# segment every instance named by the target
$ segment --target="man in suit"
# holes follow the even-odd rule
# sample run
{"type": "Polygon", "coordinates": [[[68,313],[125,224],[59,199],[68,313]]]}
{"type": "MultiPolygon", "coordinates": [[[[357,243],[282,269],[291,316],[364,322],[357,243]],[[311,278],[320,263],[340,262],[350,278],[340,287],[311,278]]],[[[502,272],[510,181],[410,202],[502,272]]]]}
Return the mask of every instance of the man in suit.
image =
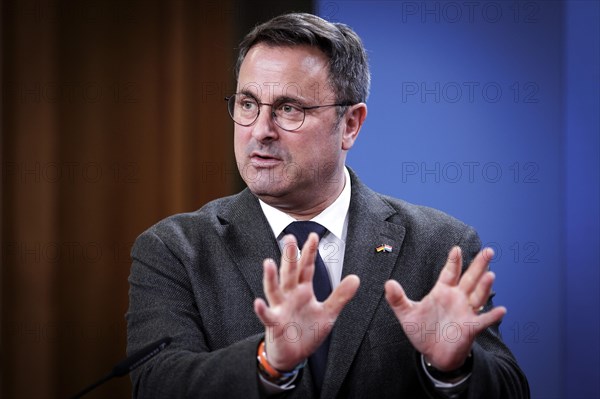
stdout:
{"type": "Polygon", "coordinates": [[[237,69],[237,92],[227,99],[228,110],[235,123],[235,154],[240,172],[248,187],[239,194],[211,202],[196,212],[169,217],[140,235],[132,249],[130,307],[127,316],[129,353],[166,334],[174,339],[168,348],[132,374],[134,397],[149,398],[290,396],[301,398],[428,397],[517,398],[530,396],[526,379],[498,334],[498,324],[507,309],[491,304],[493,275],[487,268],[493,252],[481,248],[475,230],[441,212],[377,194],[364,185],[345,164],[346,154],[355,142],[367,113],[366,99],[370,80],[366,55],[359,37],[344,24],[333,24],[309,14],[287,14],[256,27],[241,43],[237,69]]]}

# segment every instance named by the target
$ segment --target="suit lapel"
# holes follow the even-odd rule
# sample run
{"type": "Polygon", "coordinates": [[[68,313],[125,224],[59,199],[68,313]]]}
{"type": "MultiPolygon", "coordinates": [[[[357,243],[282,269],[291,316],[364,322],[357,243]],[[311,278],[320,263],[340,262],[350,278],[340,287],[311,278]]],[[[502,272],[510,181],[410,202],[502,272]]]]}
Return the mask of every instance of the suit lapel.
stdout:
{"type": "Polygon", "coordinates": [[[396,263],[405,233],[404,227],[386,220],[397,212],[358,180],[352,172],[352,197],[349,212],[349,222],[342,278],[349,274],[356,274],[360,279],[360,287],[355,297],[344,309],[340,315],[333,330],[325,378],[322,390],[322,397],[335,397],[339,390],[365,335],[376,308],[383,299],[385,281],[389,279],[396,263]],[[385,243],[393,248],[391,252],[383,251],[377,252],[376,247],[385,243]]]}
{"type": "Polygon", "coordinates": [[[231,201],[224,206],[218,214],[220,224],[218,228],[224,243],[224,247],[244,278],[255,298],[260,297],[265,298],[262,284],[263,268],[263,260],[270,257],[279,263],[280,253],[279,246],[256,198],[249,190],[245,189],[240,194],[233,196],[231,201]]]}

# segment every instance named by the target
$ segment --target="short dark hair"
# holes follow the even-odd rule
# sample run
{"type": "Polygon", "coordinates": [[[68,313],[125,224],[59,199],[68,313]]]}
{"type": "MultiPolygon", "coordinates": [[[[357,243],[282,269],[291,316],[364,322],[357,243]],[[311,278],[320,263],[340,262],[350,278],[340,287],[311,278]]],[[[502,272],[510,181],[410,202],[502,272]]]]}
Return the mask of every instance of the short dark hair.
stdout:
{"type": "Polygon", "coordinates": [[[332,23],[312,14],[302,13],[292,13],[279,16],[257,26],[247,34],[240,44],[239,51],[235,72],[238,79],[241,65],[250,48],[260,43],[264,43],[274,46],[287,46],[306,45],[318,47],[329,58],[329,80],[335,92],[337,102],[357,103],[366,101],[369,93],[370,83],[370,75],[367,55],[361,40],[357,34],[347,25],[340,23],[332,23]]]}

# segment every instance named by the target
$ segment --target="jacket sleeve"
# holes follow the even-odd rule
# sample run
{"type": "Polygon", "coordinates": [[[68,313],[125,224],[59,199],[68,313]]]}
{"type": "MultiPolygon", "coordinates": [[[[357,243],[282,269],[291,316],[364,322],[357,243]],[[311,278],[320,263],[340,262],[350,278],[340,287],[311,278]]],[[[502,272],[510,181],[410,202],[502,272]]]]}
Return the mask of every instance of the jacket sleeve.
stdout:
{"type": "Polygon", "coordinates": [[[130,276],[129,307],[126,317],[127,323],[127,350],[129,355],[150,342],[166,336],[173,337],[172,343],[154,358],[134,371],[131,377],[134,398],[195,398],[206,397],[235,398],[239,397],[256,398],[261,396],[256,367],[256,351],[263,334],[256,334],[222,349],[210,351],[203,332],[203,324],[186,270],[183,264],[156,234],[149,230],[137,239],[132,250],[132,264],[130,276]]]}

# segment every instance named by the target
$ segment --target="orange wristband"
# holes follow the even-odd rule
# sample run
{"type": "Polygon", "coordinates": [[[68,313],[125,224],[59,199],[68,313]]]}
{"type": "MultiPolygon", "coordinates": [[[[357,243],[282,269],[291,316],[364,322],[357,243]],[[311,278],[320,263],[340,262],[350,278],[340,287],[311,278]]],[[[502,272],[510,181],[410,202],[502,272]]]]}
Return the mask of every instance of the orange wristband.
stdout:
{"type": "Polygon", "coordinates": [[[272,366],[269,363],[266,357],[265,344],[264,339],[258,347],[258,360],[260,365],[269,376],[274,379],[280,379],[283,375],[272,366]]]}
{"type": "Polygon", "coordinates": [[[263,377],[269,381],[279,385],[285,384],[291,381],[307,364],[307,359],[306,359],[295,367],[292,371],[286,372],[279,371],[268,362],[265,348],[266,346],[263,338],[258,348],[257,358],[259,371],[263,377]]]}

